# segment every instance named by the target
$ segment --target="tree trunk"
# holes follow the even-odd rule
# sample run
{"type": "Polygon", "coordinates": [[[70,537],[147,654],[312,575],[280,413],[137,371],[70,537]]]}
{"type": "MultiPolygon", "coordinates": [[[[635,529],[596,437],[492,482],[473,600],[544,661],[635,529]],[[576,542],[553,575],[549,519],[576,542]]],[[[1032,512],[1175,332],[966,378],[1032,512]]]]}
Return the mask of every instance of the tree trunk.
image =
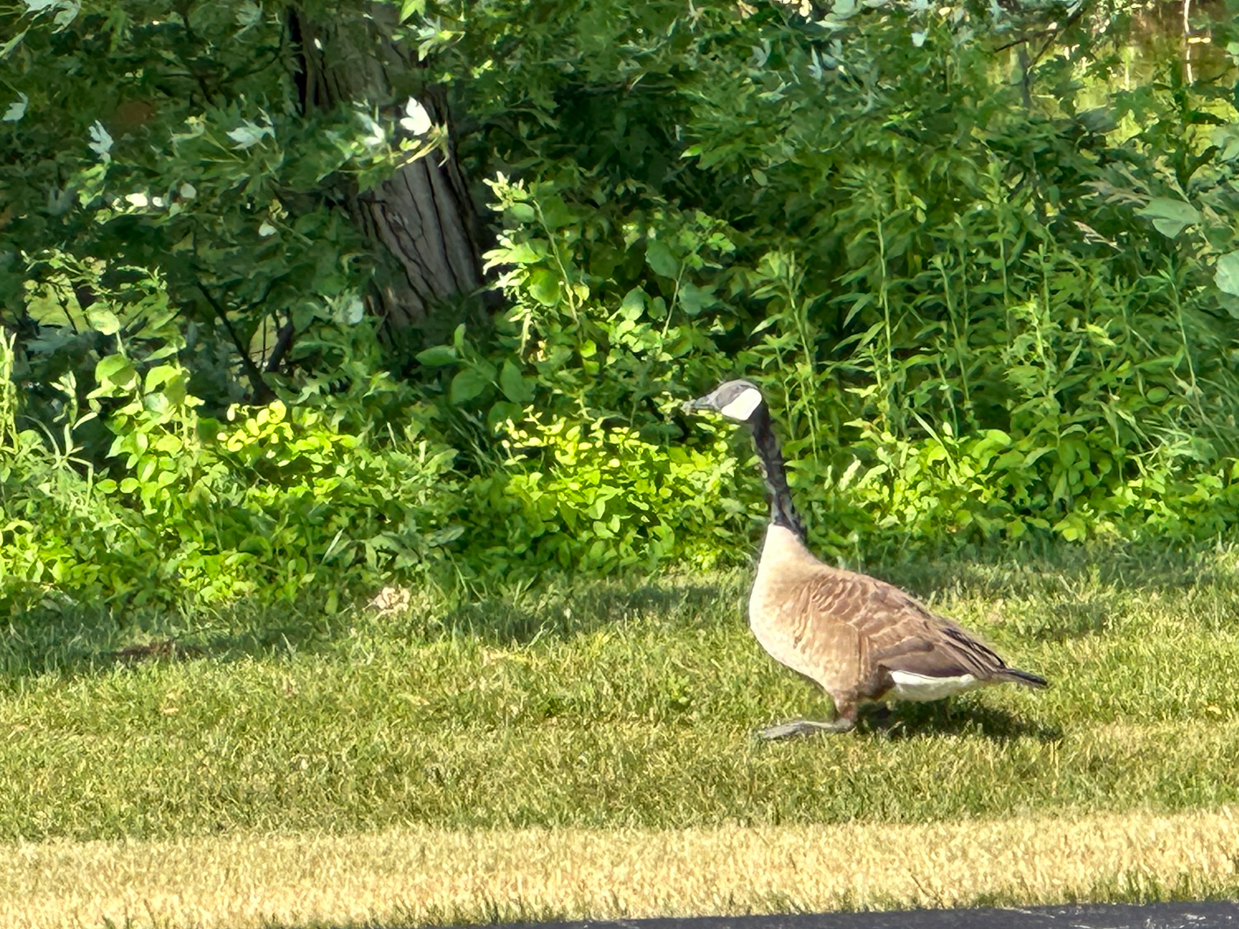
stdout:
{"type": "MultiPolygon", "coordinates": [[[[479,240],[479,218],[453,151],[450,147],[445,156],[438,151],[398,168],[392,177],[366,193],[350,198],[349,213],[375,249],[392,259],[392,273],[378,275],[370,309],[390,326],[403,327],[422,321],[435,303],[479,288],[482,282],[479,240]]],[[[391,37],[398,9],[390,4],[373,3],[368,19],[329,23],[312,20],[294,7],[288,18],[292,40],[299,46],[302,73],[297,77],[304,111],[325,110],[359,101],[394,117],[402,113],[404,101],[393,99],[400,76],[422,66],[413,50],[400,47],[391,37]]],[[[448,113],[442,90],[428,87],[418,97],[435,123],[446,124],[448,113]]]]}

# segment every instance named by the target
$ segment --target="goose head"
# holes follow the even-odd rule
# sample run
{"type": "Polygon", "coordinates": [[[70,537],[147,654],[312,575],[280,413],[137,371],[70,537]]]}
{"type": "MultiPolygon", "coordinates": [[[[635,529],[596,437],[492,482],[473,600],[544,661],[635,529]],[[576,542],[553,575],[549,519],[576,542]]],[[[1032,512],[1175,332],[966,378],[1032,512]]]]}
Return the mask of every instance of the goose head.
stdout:
{"type": "Polygon", "coordinates": [[[747,380],[739,379],[725,382],[706,395],[686,402],[683,407],[686,412],[714,412],[741,424],[751,425],[760,411],[764,408],[765,402],[760,390],[755,384],[747,380]]]}

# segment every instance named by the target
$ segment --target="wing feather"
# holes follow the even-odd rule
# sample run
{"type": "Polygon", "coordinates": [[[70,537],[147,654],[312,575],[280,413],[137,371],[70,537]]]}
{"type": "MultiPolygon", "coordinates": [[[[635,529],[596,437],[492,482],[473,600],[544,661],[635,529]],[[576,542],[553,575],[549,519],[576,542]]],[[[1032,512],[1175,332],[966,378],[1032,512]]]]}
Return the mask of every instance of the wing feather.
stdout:
{"type": "Polygon", "coordinates": [[[854,628],[861,641],[869,673],[900,671],[933,678],[949,678],[969,674],[984,681],[1008,668],[996,653],[953,622],[936,614],[916,599],[891,585],[868,576],[825,568],[811,588],[809,601],[820,624],[845,623],[854,628]]]}

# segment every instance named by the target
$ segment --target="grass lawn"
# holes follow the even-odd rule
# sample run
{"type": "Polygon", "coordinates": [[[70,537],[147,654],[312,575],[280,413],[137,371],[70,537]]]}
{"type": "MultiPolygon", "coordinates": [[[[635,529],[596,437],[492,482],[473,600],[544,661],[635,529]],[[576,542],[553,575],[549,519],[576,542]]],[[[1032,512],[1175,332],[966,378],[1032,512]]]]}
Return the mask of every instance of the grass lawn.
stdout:
{"type": "Polygon", "coordinates": [[[272,612],[242,605],[222,614],[175,618],[54,616],[8,629],[0,649],[0,917],[6,926],[132,924],[234,926],[378,919],[416,923],[541,917],[1232,895],[1239,893],[1239,830],[1229,808],[1239,797],[1239,555],[1226,548],[1183,554],[1066,551],[1046,560],[932,563],[880,571],[986,638],[1012,664],[1052,679],[1048,692],[999,687],[940,704],[897,707],[888,723],[864,722],[853,734],[769,745],[751,739],[756,727],[829,708],[827,699],[767,658],[744,626],[747,574],[721,574],[464,598],[415,591],[409,610],[384,617],[363,608],[328,618],[311,604],[272,612]],[[131,648],[174,639],[177,647],[131,648]],[[51,881],[59,867],[75,881],[51,881]]]}

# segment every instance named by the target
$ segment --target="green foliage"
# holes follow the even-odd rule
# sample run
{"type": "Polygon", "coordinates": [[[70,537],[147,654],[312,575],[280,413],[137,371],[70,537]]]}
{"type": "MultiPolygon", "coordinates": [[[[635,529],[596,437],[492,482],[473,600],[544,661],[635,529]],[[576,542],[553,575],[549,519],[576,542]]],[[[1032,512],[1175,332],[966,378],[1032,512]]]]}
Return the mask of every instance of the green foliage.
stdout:
{"type": "Polygon", "coordinates": [[[427,68],[390,69],[387,96],[326,112],[302,112],[298,53],[280,5],[238,2],[23,5],[0,13],[6,80],[0,87],[0,323],[13,336],[0,406],[1,596],[129,597],[164,602],[292,593],[308,584],[372,585],[442,566],[465,578],[736,562],[765,507],[745,443],[678,414],[677,400],[741,373],[761,379],[784,429],[794,488],[823,552],[860,559],[912,547],[1123,536],[1198,537],[1221,532],[1239,517],[1236,340],[1239,311],[1239,136],[1232,20],[1214,23],[1207,81],[1187,78],[1178,47],[1116,80],[1130,22],[1122,4],[1012,12],[992,5],[747,5],[481,0],[322,7],[342,31],[376,28],[426,59],[427,68]],[[491,313],[445,305],[413,332],[381,332],[365,309],[387,266],[354,227],[356,198],[398,166],[450,141],[478,197],[493,205],[487,267],[504,303],[491,313]],[[448,123],[408,139],[408,98],[433,91],[445,97],[448,123]]]}
{"type": "Polygon", "coordinates": [[[642,440],[635,431],[620,425],[589,430],[559,417],[548,422],[520,428],[508,423],[503,471],[471,484],[465,515],[475,524],[470,529],[470,550],[497,578],[536,577],[548,566],[591,573],[634,567],[649,570],[659,563],[681,559],[706,568],[717,564],[729,538],[744,534],[750,521],[739,506],[729,502],[735,468],[720,441],[710,448],[667,447],[642,440]]]}
{"type": "MultiPolygon", "coordinates": [[[[6,517],[0,594],[12,588],[81,600],[126,596],[134,602],[181,603],[210,602],[256,592],[291,597],[304,586],[361,566],[357,581],[421,564],[460,531],[436,532],[443,496],[442,482],[456,454],[428,433],[429,413],[407,408],[404,424],[389,424],[384,434],[349,431],[350,420],[371,423],[394,388],[379,377],[363,397],[346,395],[326,410],[310,396],[291,410],[278,400],[265,407],[233,408],[224,422],[199,417],[201,401],[188,392],[189,374],[173,354],[141,359],[117,339],[115,351],[98,358],[86,417],[67,410],[61,452],[53,453],[37,430],[17,431],[11,379],[5,381],[5,442],[0,448],[0,482],[6,517]],[[71,444],[74,430],[103,415],[113,436],[104,471],[98,474],[71,444]]],[[[101,291],[91,312],[119,316],[120,306],[101,291]]],[[[158,279],[150,278],[146,303],[165,305],[158,279]]],[[[4,345],[6,374],[12,369],[12,346],[4,345]]]]}
{"type": "MultiPolygon", "coordinates": [[[[1006,76],[989,40],[1028,25],[973,10],[837,12],[814,24],[766,8],[745,22],[726,9],[686,18],[674,4],[653,4],[618,20],[598,19],[595,5],[576,6],[557,31],[513,17],[504,26],[550,59],[573,63],[541,84],[486,73],[496,132],[479,144],[522,168],[526,180],[493,184],[507,228],[491,258],[515,307],[498,325],[524,357],[551,363],[536,379],[594,416],[624,416],[610,398],[617,386],[639,400],[670,380],[700,388],[731,374],[765,372],[776,411],[789,423],[791,465],[823,546],[842,554],[894,544],[1023,537],[1211,533],[1233,521],[1238,383],[1229,360],[1236,334],[1227,299],[1234,160],[1223,145],[1238,124],[1234,105],[1216,85],[1187,86],[1173,74],[1084,110],[1107,66],[1101,38],[1083,36],[1069,57],[1046,60],[1025,78],[1054,89],[1033,106],[1006,76]],[[1188,250],[1168,239],[1213,216],[1213,237],[1188,250]],[[587,25],[614,29],[610,56],[584,52],[587,25]],[[679,138],[643,131],[653,100],[679,138]],[[1203,200],[1200,208],[1155,194],[1190,183],[1203,200]],[[655,179],[632,168],[638,153],[648,167],[681,163],[655,179]],[[565,154],[564,135],[599,140],[565,154]]],[[[466,30],[461,59],[481,53],[466,30]]]]}
{"type": "Polygon", "coordinates": [[[183,340],[179,350],[197,393],[215,410],[264,388],[248,359],[271,352],[278,330],[290,325],[297,335],[337,323],[370,266],[346,217],[328,207],[354,182],[402,157],[363,111],[309,117],[298,114],[291,98],[292,59],[282,35],[279,10],[246,1],[214,4],[52,4],[0,13],[0,34],[12,29],[13,43],[6,51],[6,85],[28,101],[20,120],[0,123],[0,143],[10,160],[0,192],[0,202],[9,205],[0,229],[0,295],[6,325],[39,334],[24,343],[37,378],[72,361],[72,347],[62,344],[66,329],[79,337],[85,328],[69,309],[76,302],[88,314],[92,287],[59,301],[30,300],[31,292],[53,287],[59,261],[93,261],[100,285],[114,286],[132,265],[161,271],[183,340]]]}
{"type": "MultiPolygon", "coordinates": [[[[143,359],[116,339],[115,351],[98,358],[86,416],[67,410],[63,454],[53,456],[36,430],[16,430],[11,344],[4,346],[6,385],[0,404],[6,426],[0,471],[7,523],[2,554],[4,591],[68,602],[123,597],[134,605],[215,603],[253,594],[293,599],[302,588],[331,584],[330,609],[351,586],[376,586],[391,577],[408,577],[451,555],[495,578],[533,578],[547,565],[596,571],[685,559],[713,565],[729,531],[743,531],[749,522],[739,507],[697,507],[692,519],[682,513],[731,483],[735,463],[717,447],[707,452],[651,444],[632,430],[602,427],[589,436],[563,418],[522,429],[506,423],[504,468],[470,481],[452,469],[457,452],[442,441],[433,406],[411,403],[408,390],[382,375],[329,398],[304,392],[297,406],[233,407],[223,421],[200,417],[201,401],[188,392],[188,373],[172,353],[143,359]],[[70,444],[75,429],[104,414],[113,438],[100,474],[70,444]],[[401,418],[386,417],[396,402],[401,418]]],[[[455,348],[430,349],[430,357],[478,373],[484,365],[458,332],[455,348]]],[[[481,385],[525,400],[519,375],[491,371],[481,385]]],[[[92,313],[118,317],[122,310],[114,295],[99,292],[92,313]]],[[[158,278],[150,277],[142,305],[165,306],[158,278]]],[[[459,390],[460,372],[451,378],[449,393],[459,390]]],[[[335,349],[364,353],[364,344],[335,349]]]]}

